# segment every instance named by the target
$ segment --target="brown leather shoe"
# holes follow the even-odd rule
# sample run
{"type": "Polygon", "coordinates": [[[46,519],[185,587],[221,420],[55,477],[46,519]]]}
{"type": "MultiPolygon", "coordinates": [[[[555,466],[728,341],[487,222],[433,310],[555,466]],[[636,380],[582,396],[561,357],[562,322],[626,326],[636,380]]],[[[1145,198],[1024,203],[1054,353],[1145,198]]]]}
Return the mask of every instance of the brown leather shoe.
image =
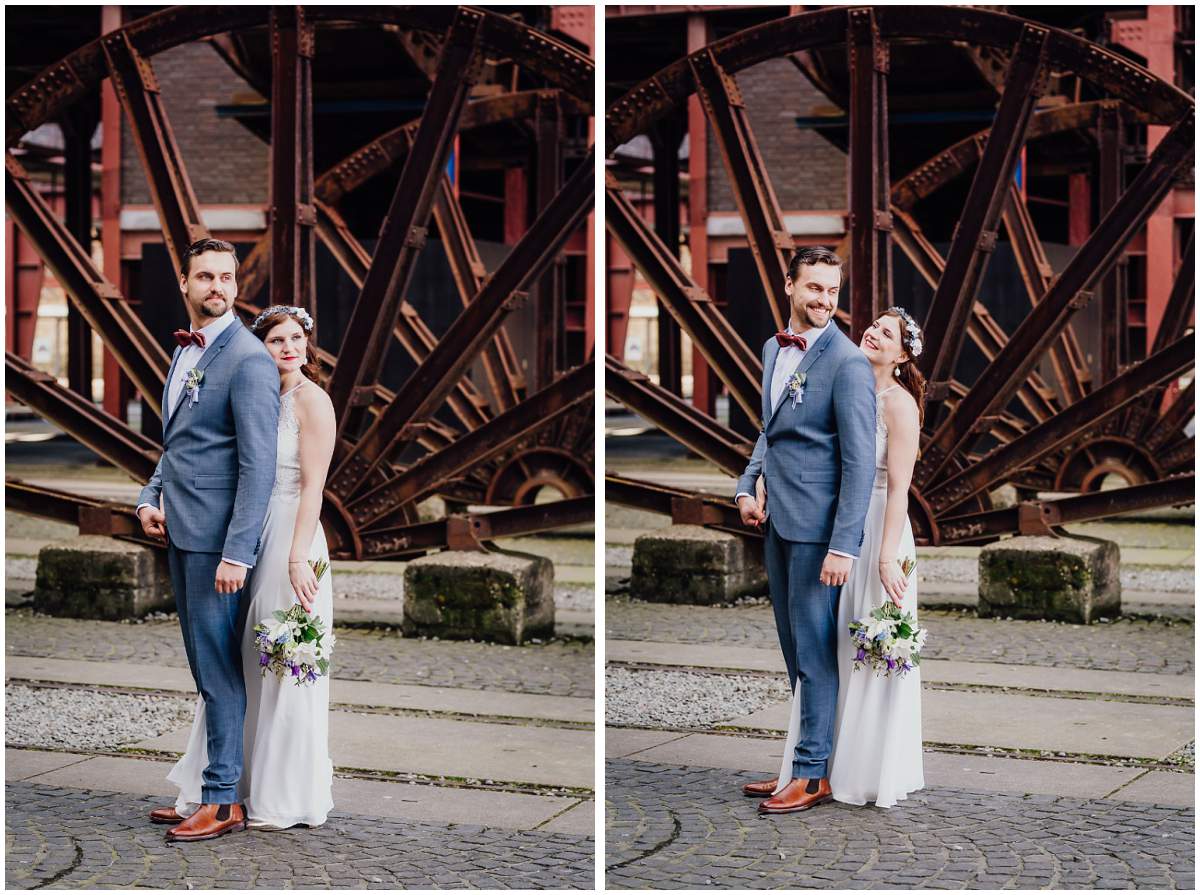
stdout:
{"type": "Polygon", "coordinates": [[[170,829],[166,835],[168,841],[194,841],[212,839],[230,832],[244,830],[246,826],[246,819],[243,807],[239,804],[228,805],[204,804],[192,815],[178,825],[170,829]],[[223,807],[228,809],[226,818],[222,820],[217,817],[223,807]]]}
{"type": "Polygon", "coordinates": [[[779,794],[760,803],[758,810],[760,814],[783,814],[804,811],[833,799],[828,778],[821,778],[816,792],[810,793],[806,792],[809,780],[802,778],[792,780],[779,794]]]}
{"type": "Polygon", "coordinates": [[[152,810],[149,815],[152,822],[158,824],[167,824],[176,825],[182,822],[184,818],[178,814],[174,807],[169,807],[165,808],[157,808],[152,810]]]}
{"type": "Polygon", "coordinates": [[[778,778],[772,778],[771,780],[748,783],[742,787],[742,791],[745,796],[760,798],[765,798],[771,796],[778,784],[778,778]]]}

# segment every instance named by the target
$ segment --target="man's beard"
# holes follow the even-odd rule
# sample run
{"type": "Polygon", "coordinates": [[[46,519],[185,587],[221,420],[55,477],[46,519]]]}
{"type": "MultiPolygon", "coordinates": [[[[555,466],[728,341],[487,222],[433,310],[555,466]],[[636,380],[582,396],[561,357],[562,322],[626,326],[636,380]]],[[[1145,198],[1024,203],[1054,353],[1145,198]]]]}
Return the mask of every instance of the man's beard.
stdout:
{"type": "Polygon", "coordinates": [[[212,318],[218,318],[224,315],[228,307],[228,301],[223,298],[210,297],[201,302],[200,311],[202,315],[212,318]],[[222,302],[222,306],[220,310],[212,310],[207,307],[208,301],[218,301],[222,302]]]}

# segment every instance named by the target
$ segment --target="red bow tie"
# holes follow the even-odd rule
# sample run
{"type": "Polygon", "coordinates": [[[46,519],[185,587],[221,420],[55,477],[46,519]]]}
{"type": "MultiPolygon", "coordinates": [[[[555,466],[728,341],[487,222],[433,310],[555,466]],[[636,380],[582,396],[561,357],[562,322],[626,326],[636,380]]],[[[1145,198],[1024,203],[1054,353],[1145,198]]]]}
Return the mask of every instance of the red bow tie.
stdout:
{"type": "Polygon", "coordinates": [[[801,350],[807,350],[806,340],[802,337],[785,331],[775,333],[775,337],[780,347],[785,347],[792,346],[797,347],[801,350]]]}
{"type": "Polygon", "coordinates": [[[204,334],[198,331],[189,331],[180,329],[174,332],[174,336],[177,342],[180,346],[185,348],[193,344],[203,348],[206,346],[206,340],[204,334]]]}

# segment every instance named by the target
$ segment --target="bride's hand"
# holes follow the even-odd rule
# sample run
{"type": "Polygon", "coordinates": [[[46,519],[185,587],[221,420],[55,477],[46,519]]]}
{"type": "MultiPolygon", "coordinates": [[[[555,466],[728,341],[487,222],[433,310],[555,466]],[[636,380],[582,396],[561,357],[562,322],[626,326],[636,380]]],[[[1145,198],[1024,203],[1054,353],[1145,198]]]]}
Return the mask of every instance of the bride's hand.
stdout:
{"type": "Polygon", "coordinates": [[[895,560],[881,561],[879,565],[879,573],[881,582],[885,591],[894,604],[899,608],[904,594],[907,588],[907,580],[900,568],[899,562],[895,560]]]}
{"type": "Polygon", "coordinates": [[[313,602],[318,594],[319,586],[315,573],[307,561],[289,561],[288,570],[290,582],[294,593],[306,612],[312,613],[313,609],[313,602]]]}

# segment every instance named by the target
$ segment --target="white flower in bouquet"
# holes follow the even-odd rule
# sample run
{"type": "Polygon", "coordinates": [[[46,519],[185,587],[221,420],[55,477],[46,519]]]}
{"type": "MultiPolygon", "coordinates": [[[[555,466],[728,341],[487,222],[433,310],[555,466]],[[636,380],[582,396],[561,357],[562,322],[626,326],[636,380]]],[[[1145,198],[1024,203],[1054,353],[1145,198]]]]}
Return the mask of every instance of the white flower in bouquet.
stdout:
{"type": "Polygon", "coordinates": [[[279,643],[292,637],[293,631],[290,623],[283,621],[276,624],[269,629],[267,635],[269,639],[272,643],[279,643]]]}
{"type": "Polygon", "coordinates": [[[910,659],[914,649],[914,645],[912,640],[907,638],[903,638],[894,641],[892,647],[886,651],[901,661],[907,661],[910,659]]]}
{"type": "Polygon", "coordinates": [[[869,640],[875,640],[882,633],[885,637],[890,636],[894,627],[892,620],[885,618],[872,619],[867,626],[867,635],[869,640]]]}
{"type": "Polygon", "coordinates": [[[926,629],[923,628],[918,630],[916,637],[916,647],[918,651],[924,648],[928,633],[926,629]]]}
{"type": "Polygon", "coordinates": [[[300,643],[296,648],[291,658],[298,664],[303,664],[315,667],[320,656],[317,649],[313,643],[300,643]]]}

